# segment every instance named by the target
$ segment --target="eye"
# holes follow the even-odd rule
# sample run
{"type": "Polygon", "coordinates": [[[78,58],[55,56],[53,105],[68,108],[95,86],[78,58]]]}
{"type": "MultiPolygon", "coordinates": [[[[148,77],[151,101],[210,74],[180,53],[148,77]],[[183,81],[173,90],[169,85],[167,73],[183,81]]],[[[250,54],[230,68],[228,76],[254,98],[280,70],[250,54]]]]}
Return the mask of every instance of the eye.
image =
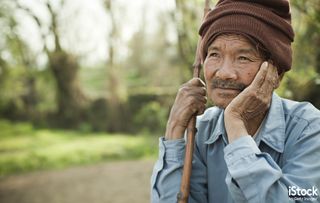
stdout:
{"type": "Polygon", "coordinates": [[[219,57],[219,54],[216,52],[210,52],[209,55],[209,57],[217,57],[215,58],[219,57]]]}
{"type": "Polygon", "coordinates": [[[238,59],[241,61],[246,62],[251,61],[253,60],[251,60],[247,57],[243,56],[239,56],[238,59]]]}

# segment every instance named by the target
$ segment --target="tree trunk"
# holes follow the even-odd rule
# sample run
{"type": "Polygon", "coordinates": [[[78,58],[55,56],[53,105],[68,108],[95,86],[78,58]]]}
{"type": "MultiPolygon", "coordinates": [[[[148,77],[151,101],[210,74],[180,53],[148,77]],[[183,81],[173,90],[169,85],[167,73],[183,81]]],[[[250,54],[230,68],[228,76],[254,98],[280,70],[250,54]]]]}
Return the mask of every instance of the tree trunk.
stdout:
{"type": "Polygon", "coordinates": [[[105,0],[105,7],[108,13],[111,23],[110,32],[108,38],[108,62],[106,63],[107,73],[107,84],[109,93],[107,97],[109,107],[107,108],[108,110],[107,115],[108,113],[108,130],[112,132],[119,131],[123,131],[125,123],[121,122],[125,116],[125,112],[123,103],[126,99],[124,95],[123,89],[125,88],[123,83],[121,82],[121,78],[120,71],[116,69],[116,64],[115,60],[116,48],[115,42],[118,38],[118,26],[115,17],[115,11],[114,2],[111,0],[105,0]]]}
{"type": "Polygon", "coordinates": [[[82,112],[86,104],[86,98],[82,92],[80,86],[78,79],[78,75],[79,65],[76,59],[70,55],[62,51],[56,51],[51,54],[49,60],[49,66],[55,78],[56,82],[56,95],[58,107],[57,114],[61,119],[65,121],[76,122],[81,118],[77,118],[82,112]]]}
{"type": "MultiPolygon", "coordinates": [[[[39,29],[40,34],[43,41],[44,51],[48,57],[49,67],[53,74],[55,80],[56,86],[56,92],[57,110],[55,114],[53,122],[57,123],[59,127],[73,127],[79,123],[79,121],[82,121],[83,110],[86,106],[87,100],[81,89],[78,79],[78,73],[80,66],[75,58],[71,54],[64,51],[60,43],[60,37],[58,15],[59,11],[55,11],[51,5],[49,0],[43,1],[49,14],[50,19],[49,32],[43,32],[42,29],[48,25],[43,24],[40,18],[39,18],[28,8],[17,3],[17,7],[25,11],[33,18],[39,29]],[[54,43],[55,46],[53,50],[49,49],[46,44],[46,40],[48,35],[53,35],[54,43]]],[[[60,1],[60,8],[62,8],[64,1],[60,1]]]]}

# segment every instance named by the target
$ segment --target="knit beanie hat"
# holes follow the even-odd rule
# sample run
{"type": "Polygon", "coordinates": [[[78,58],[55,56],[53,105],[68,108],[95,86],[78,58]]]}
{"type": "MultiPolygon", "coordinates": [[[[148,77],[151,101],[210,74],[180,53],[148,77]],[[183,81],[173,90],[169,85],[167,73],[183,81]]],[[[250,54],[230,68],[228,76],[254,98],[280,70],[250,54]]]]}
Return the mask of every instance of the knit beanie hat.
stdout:
{"type": "Polygon", "coordinates": [[[270,54],[270,58],[278,69],[278,72],[281,73],[290,70],[292,62],[292,53],[291,44],[294,38],[294,33],[291,24],[291,14],[288,0],[219,0],[214,9],[207,14],[203,23],[200,28],[199,33],[202,38],[200,50],[202,61],[206,58],[208,47],[218,35],[225,33],[231,33],[240,34],[253,39],[262,45],[270,54]]]}

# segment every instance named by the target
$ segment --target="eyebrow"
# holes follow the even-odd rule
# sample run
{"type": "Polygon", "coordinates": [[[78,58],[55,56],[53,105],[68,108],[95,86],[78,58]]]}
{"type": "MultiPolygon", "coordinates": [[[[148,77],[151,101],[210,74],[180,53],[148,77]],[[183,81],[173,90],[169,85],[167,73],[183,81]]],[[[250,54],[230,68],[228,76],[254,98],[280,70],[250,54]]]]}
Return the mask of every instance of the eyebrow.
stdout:
{"type": "Polygon", "coordinates": [[[219,48],[216,46],[209,46],[208,48],[208,52],[209,52],[213,50],[219,51],[219,48]]]}
{"type": "Polygon", "coordinates": [[[245,49],[240,49],[235,52],[245,54],[250,54],[259,55],[259,52],[256,50],[252,48],[247,48],[249,49],[243,48],[245,49]]]}

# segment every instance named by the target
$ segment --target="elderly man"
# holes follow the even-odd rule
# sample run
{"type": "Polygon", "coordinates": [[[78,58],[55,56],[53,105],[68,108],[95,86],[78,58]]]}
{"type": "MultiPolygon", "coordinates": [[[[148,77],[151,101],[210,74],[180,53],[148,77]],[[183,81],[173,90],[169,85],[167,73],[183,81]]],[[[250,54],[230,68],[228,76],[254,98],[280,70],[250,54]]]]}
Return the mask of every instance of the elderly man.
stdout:
{"type": "Polygon", "coordinates": [[[197,118],[197,133],[193,159],[189,202],[204,203],[208,202],[227,203],[235,202],[270,203],[280,203],[295,201],[305,202],[320,201],[319,193],[320,185],[320,112],[309,103],[302,103],[280,98],[273,92],[285,72],[290,70],[292,58],[291,45],[294,35],[291,25],[289,2],[285,0],[220,0],[214,9],[208,13],[199,31],[202,38],[201,49],[206,85],[199,79],[193,79],[183,85],[179,90],[168,120],[165,137],[160,138],[159,148],[159,158],[154,168],[151,183],[151,196],[152,202],[176,202],[180,184],[184,157],[185,144],[184,135],[188,122],[194,113],[203,114],[197,118]],[[206,98],[206,93],[216,106],[205,110],[206,98]]]}

